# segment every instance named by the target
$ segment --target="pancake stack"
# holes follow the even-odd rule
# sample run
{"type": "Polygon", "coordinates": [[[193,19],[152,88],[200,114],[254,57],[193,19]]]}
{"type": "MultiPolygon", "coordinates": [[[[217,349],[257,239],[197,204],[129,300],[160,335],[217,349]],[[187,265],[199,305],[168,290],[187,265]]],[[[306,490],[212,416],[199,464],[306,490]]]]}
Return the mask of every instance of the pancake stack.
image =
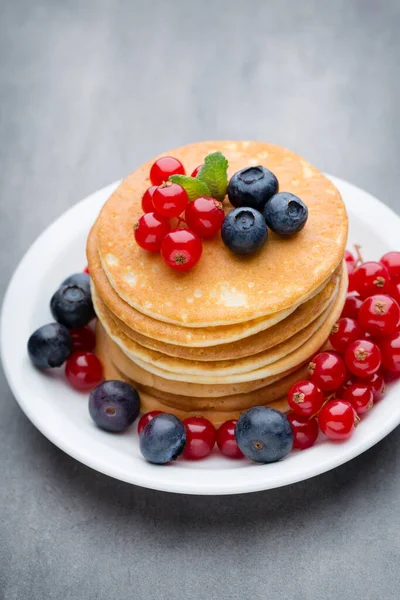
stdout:
{"type": "MultiPolygon", "coordinates": [[[[280,190],[294,193],[308,205],[309,217],[305,228],[290,239],[283,239],[270,232],[269,241],[258,254],[247,258],[234,255],[223,244],[219,235],[204,242],[201,260],[191,272],[176,272],[164,264],[159,254],[148,253],[136,245],[132,228],[142,214],[141,197],[151,183],[149,177],[152,161],[142,166],[125,179],[104,206],[88,238],[87,251],[94,305],[98,317],[97,352],[103,363],[106,379],[121,379],[134,385],[140,392],[142,411],[163,410],[184,418],[193,415],[203,415],[216,425],[236,417],[253,405],[267,405],[287,411],[286,394],[292,383],[305,377],[307,362],[325,343],[342,310],[347,290],[347,270],[342,265],[347,236],[347,215],[339,192],[329,180],[302,158],[283,148],[259,142],[202,142],[173,150],[164,154],[177,157],[189,173],[202,162],[207,154],[220,150],[229,161],[229,176],[247,166],[262,165],[273,171],[279,180],[280,190]]],[[[232,208],[226,198],[224,205],[226,213],[232,208]]]]}

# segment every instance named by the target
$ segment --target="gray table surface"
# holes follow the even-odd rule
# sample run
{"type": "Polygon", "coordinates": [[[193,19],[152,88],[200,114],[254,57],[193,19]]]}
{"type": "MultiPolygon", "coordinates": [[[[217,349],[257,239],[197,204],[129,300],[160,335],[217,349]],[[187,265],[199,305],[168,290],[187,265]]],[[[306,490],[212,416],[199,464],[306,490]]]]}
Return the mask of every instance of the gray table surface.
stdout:
{"type": "MultiPolygon", "coordinates": [[[[399,212],[398,176],[400,145],[399,103],[400,3],[396,0],[338,1],[147,1],[0,0],[0,295],[20,258],[47,224],[84,196],[121,177],[158,152],[188,142],[204,139],[256,139],[273,141],[296,150],[322,169],[361,185],[399,212]]],[[[347,465],[312,480],[278,490],[237,497],[193,497],[154,492],[114,481],[81,465],[52,445],[29,423],[16,404],[0,368],[0,598],[7,600],[68,600],[141,598],[280,599],[399,599],[400,429],[347,465]]]]}

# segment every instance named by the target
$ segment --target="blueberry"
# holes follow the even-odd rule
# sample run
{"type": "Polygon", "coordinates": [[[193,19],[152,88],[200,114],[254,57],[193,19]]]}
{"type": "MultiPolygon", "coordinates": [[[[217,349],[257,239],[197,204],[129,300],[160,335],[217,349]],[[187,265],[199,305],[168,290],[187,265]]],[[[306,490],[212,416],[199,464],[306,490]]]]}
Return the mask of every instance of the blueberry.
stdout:
{"type": "Polygon", "coordinates": [[[175,416],[170,414],[163,413],[156,416],[145,426],[140,435],[140,449],[145,459],[150,462],[156,464],[165,464],[179,457],[183,450],[186,443],[186,436],[185,427],[182,421],[175,416]]]}
{"type": "Polygon", "coordinates": [[[308,208],[300,198],[288,192],[281,192],[272,197],[265,206],[264,215],[268,227],[277,234],[281,236],[290,236],[300,231],[304,226],[308,218],[308,208]]]}
{"type": "Polygon", "coordinates": [[[236,440],[241,451],[250,459],[256,462],[265,463],[276,462],[288,454],[291,450],[293,446],[293,432],[290,424],[285,414],[275,409],[262,406],[258,406],[250,409],[241,414],[236,425],[236,440]]]}
{"type": "Polygon", "coordinates": [[[35,366],[40,369],[52,368],[61,366],[69,357],[72,351],[72,340],[69,331],[65,326],[58,323],[51,323],[43,326],[36,330],[29,338],[27,348],[30,359],[35,366]]]}
{"type": "Polygon", "coordinates": [[[232,176],[228,185],[227,191],[229,199],[232,205],[236,207],[249,206],[261,212],[269,199],[278,192],[279,185],[276,176],[270,171],[262,166],[253,166],[239,171],[232,176]]]}
{"type": "Polygon", "coordinates": [[[81,287],[85,287],[86,289],[90,290],[90,277],[87,273],[81,272],[68,276],[64,281],[63,281],[60,287],[64,285],[77,285],[81,287]]]}
{"type": "Polygon", "coordinates": [[[70,328],[80,328],[88,324],[95,316],[94,308],[93,307],[90,288],[84,282],[76,283],[72,282],[62,285],[53,296],[50,303],[51,312],[56,321],[70,328]]]}
{"type": "Polygon", "coordinates": [[[99,428],[112,432],[120,432],[128,428],[135,420],[139,414],[140,406],[140,398],[138,392],[130,385],[124,382],[117,380],[109,380],[99,385],[91,391],[89,398],[89,413],[94,422],[99,428]]]}
{"type": "Polygon", "coordinates": [[[222,224],[221,233],[222,239],[225,245],[233,252],[240,255],[245,255],[252,254],[259,250],[267,240],[268,232],[265,220],[261,214],[255,209],[248,207],[241,207],[233,210],[226,215],[222,224]]]}

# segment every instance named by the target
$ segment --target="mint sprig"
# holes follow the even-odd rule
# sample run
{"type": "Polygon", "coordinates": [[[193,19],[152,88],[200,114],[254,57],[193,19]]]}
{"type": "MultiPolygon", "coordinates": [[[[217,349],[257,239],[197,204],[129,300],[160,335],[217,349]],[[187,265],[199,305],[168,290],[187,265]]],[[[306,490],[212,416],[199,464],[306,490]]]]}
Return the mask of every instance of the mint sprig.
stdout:
{"type": "Polygon", "coordinates": [[[191,177],[184,175],[173,175],[169,177],[169,181],[180,185],[184,188],[188,195],[189,201],[191,201],[202,196],[213,196],[207,184],[199,179],[191,177]]]}
{"type": "Polygon", "coordinates": [[[207,155],[202,166],[196,178],[207,186],[211,193],[210,195],[219,201],[223,201],[224,197],[225,197],[228,183],[227,171],[228,165],[228,161],[220,151],[207,155]]]}

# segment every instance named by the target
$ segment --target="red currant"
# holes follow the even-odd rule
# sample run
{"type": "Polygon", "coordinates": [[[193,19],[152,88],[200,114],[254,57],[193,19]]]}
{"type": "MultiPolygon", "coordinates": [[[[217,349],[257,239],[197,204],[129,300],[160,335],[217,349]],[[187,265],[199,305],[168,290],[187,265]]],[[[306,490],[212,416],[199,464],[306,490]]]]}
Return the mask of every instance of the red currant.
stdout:
{"type": "Polygon", "coordinates": [[[161,255],[167,265],[179,271],[187,271],[196,265],[200,258],[202,253],[202,243],[198,236],[194,233],[185,229],[177,229],[165,236],[161,246],[161,255]]]}
{"type": "Polygon", "coordinates": [[[358,316],[358,311],[362,304],[361,298],[355,294],[351,293],[347,295],[345,303],[342,312],[341,317],[351,318],[357,320],[358,316]]]}
{"type": "Polygon", "coordinates": [[[188,195],[184,188],[178,184],[170,182],[166,182],[155,189],[153,196],[153,200],[154,210],[159,214],[169,218],[177,217],[186,209],[188,202],[188,195]]]}
{"type": "Polygon", "coordinates": [[[359,423],[359,419],[350,402],[341,399],[329,401],[323,406],[318,416],[318,423],[321,430],[330,440],[337,441],[348,439],[352,434],[356,425],[359,423]]]}
{"type": "Polygon", "coordinates": [[[397,332],[388,337],[383,339],[380,343],[380,345],[382,356],[382,363],[385,368],[389,371],[395,373],[400,373],[400,331],[397,332]]]}
{"type": "Polygon", "coordinates": [[[151,411],[147,413],[143,414],[138,423],[138,429],[137,427],[138,433],[139,435],[148,423],[156,416],[162,413],[162,411],[154,410],[156,411],[151,411]]]}
{"type": "Polygon", "coordinates": [[[360,378],[355,381],[355,383],[359,383],[368,385],[371,389],[373,393],[373,399],[376,403],[383,395],[385,391],[386,384],[383,376],[378,372],[368,377],[360,378]]]}
{"type": "Polygon", "coordinates": [[[365,262],[357,268],[352,276],[352,284],[354,289],[358,292],[362,299],[364,299],[375,294],[386,293],[390,290],[390,280],[389,273],[386,267],[380,263],[371,261],[372,262],[365,262]]]}
{"type": "Polygon", "coordinates": [[[154,212],[153,197],[154,193],[157,188],[157,186],[152,185],[154,186],[152,186],[146,190],[142,198],[142,209],[144,213],[147,213],[154,212]]]}
{"type": "Polygon", "coordinates": [[[308,448],[314,445],[318,436],[318,423],[315,417],[309,419],[308,417],[298,415],[294,412],[290,412],[287,416],[293,430],[294,440],[293,447],[303,450],[308,448]]]}
{"type": "Polygon", "coordinates": [[[66,362],[65,371],[66,376],[70,384],[76,389],[82,391],[88,391],[100,384],[103,380],[103,370],[101,362],[95,354],[90,352],[74,352],[66,362]]]}
{"type": "Polygon", "coordinates": [[[374,336],[384,336],[393,333],[397,328],[400,318],[400,308],[397,302],[389,296],[383,295],[375,295],[365,299],[359,311],[359,321],[364,330],[374,336]]]}
{"type": "Polygon", "coordinates": [[[373,391],[370,385],[361,383],[355,383],[346,388],[344,392],[344,400],[349,401],[359,416],[371,409],[373,405],[374,397],[373,391]]]}
{"type": "Polygon", "coordinates": [[[81,328],[73,329],[75,328],[69,330],[72,341],[72,352],[81,351],[91,351],[95,348],[96,340],[95,335],[93,331],[90,327],[86,326],[81,328]]]}
{"type": "Polygon", "coordinates": [[[353,341],[348,347],[345,354],[345,361],[348,368],[353,374],[359,377],[367,377],[378,371],[381,365],[381,352],[378,346],[369,340],[364,340],[353,341]]]}
{"type": "Polygon", "coordinates": [[[168,157],[163,157],[155,161],[151,168],[150,173],[150,177],[152,184],[158,186],[167,181],[170,176],[176,174],[180,174],[185,175],[185,170],[181,162],[176,158],[166,156],[168,157]]]}
{"type": "Polygon", "coordinates": [[[320,409],[324,401],[324,396],[322,392],[313,382],[304,380],[295,383],[288,392],[288,403],[290,408],[296,413],[305,417],[309,417],[317,413],[320,409]]]}
{"type": "Polygon", "coordinates": [[[185,213],[185,219],[189,228],[203,238],[208,238],[214,236],[220,229],[225,216],[222,204],[218,201],[209,197],[199,197],[188,204],[185,213]]]}
{"type": "Polygon", "coordinates": [[[344,256],[346,263],[349,263],[353,265],[354,268],[355,266],[357,261],[353,254],[350,251],[346,250],[345,251],[344,256]]]}
{"type": "Polygon", "coordinates": [[[163,240],[170,230],[170,222],[164,217],[155,213],[148,213],[141,216],[134,228],[135,240],[140,247],[148,251],[155,252],[159,251],[163,240]]]}
{"type": "Polygon", "coordinates": [[[89,271],[89,270],[88,266],[86,266],[83,271],[84,273],[89,274],[90,274],[89,271]]]}
{"type": "Polygon", "coordinates": [[[392,297],[396,300],[399,305],[400,305],[400,283],[393,283],[392,285],[392,289],[391,293],[392,297]]]}
{"type": "Polygon", "coordinates": [[[337,354],[333,352],[322,352],[315,356],[309,364],[308,369],[310,380],[322,390],[325,391],[334,391],[344,384],[347,378],[347,372],[345,364],[342,358],[337,354]]]}
{"type": "Polygon", "coordinates": [[[191,417],[184,420],[184,423],[186,431],[186,444],[183,453],[185,458],[194,460],[203,458],[209,455],[213,449],[216,439],[216,431],[212,423],[208,420],[202,417],[191,417]]]}
{"type": "Polygon", "coordinates": [[[383,264],[387,269],[389,273],[391,280],[396,283],[400,283],[400,252],[393,251],[386,254],[380,259],[381,264],[383,264]]]}
{"type": "Polygon", "coordinates": [[[193,171],[191,175],[191,177],[196,178],[199,172],[203,165],[202,164],[198,166],[193,170],[193,171]]]}
{"type": "Polygon", "coordinates": [[[329,340],[334,349],[339,352],[343,353],[349,344],[354,341],[363,337],[363,332],[359,324],[356,320],[349,318],[343,317],[338,320],[338,322],[333,326],[329,340]]]}
{"type": "Polygon", "coordinates": [[[235,431],[237,420],[230,420],[222,424],[217,431],[217,435],[216,439],[217,445],[222,454],[230,458],[234,458],[236,459],[241,458],[244,456],[237,444],[235,435],[235,431]]]}

